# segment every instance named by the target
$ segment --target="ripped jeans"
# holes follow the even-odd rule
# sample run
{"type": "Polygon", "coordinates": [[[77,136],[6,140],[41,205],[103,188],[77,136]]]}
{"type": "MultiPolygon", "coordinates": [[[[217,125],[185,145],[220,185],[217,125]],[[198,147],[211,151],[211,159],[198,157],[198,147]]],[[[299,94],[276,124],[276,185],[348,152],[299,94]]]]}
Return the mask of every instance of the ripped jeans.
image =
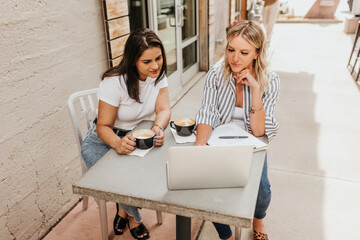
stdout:
{"type": "MultiPolygon", "coordinates": [[[[96,128],[96,124],[92,124],[94,125],[89,129],[81,147],[81,151],[82,157],[86,166],[88,169],[92,167],[95,163],[111,149],[111,146],[108,145],[101,140],[97,135],[96,128]]],[[[130,205],[119,204],[122,208],[128,215],[134,217],[135,222],[141,222],[142,218],[138,210],[138,207],[128,206],[130,205]]]]}
{"type": "MultiPolygon", "coordinates": [[[[267,154],[266,154],[260,183],[258,195],[255,210],[254,217],[258,219],[262,219],[265,217],[267,209],[270,203],[271,198],[271,194],[270,183],[268,178],[267,169],[267,154]]],[[[212,222],[215,227],[219,235],[220,240],[221,239],[227,239],[231,237],[232,236],[232,232],[229,225],[212,222]]]]}

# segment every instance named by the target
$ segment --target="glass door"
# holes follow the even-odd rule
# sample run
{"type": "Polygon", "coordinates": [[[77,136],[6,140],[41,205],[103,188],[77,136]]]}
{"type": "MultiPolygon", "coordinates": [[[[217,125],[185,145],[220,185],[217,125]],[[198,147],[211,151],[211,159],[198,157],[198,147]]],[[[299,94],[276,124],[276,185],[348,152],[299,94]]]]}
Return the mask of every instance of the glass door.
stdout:
{"type": "Polygon", "coordinates": [[[182,60],[181,58],[182,68],[182,84],[185,84],[192,77],[197,73],[199,68],[198,59],[198,16],[197,12],[198,6],[198,0],[179,0],[179,13],[181,32],[181,52],[182,60]]]}
{"type": "Polygon", "coordinates": [[[198,19],[197,15],[198,3],[197,5],[198,0],[148,0],[149,12],[149,27],[155,31],[163,42],[165,48],[167,60],[168,69],[169,91],[171,96],[175,95],[188,80],[198,72],[198,19]]]}

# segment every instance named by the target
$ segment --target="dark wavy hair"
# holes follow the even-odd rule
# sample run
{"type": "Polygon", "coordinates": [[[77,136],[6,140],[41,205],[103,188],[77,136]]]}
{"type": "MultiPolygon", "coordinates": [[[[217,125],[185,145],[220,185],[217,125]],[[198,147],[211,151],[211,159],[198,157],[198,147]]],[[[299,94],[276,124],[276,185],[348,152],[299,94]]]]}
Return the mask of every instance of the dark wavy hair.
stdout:
{"type": "Polygon", "coordinates": [[[137,60],[141,57],[144,51],[148,49],[153,47],[157,47],[161,49],[162,56],[163,60],[163,64],[161,69],[159,75],[155,81],[155,86],[164,77],[167,72],[167,65],[165,52],[164,47],[161,41],[157,35],[151,30],[146,28],[140,28],[131,33],[126,42],[122,59],[118,65],[106,71],[102,76],[102,80],[107,77],[117,76],[124,75],[125,82],[127,87],[127,90],[130,97],[140,103],[139,94],[139,74],[136,65],[137,60]]]}

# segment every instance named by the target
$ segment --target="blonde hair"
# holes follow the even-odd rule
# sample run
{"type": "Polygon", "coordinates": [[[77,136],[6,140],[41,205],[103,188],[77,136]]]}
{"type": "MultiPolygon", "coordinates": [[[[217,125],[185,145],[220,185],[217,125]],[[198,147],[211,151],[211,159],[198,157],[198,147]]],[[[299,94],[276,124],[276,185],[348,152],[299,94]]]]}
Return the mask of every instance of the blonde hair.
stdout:
{"type": "Polygon", "coordinates": [[[226,29],[227,33],[227,43],[225,51],[224,70],[223,68],[225,82],[228,83],[230,79],[231,71],[226,52],[229,42],[235,37],[239,36],[248,41],[256,50],[258,54],[258,58],[253,60],[253,67],[256,81],[259,83],[262,93],[267,92],[269,83],[267,77],[266,70],[268,63],[266,57],[266,38],[264,33],[262,29],[259,25],[252,21],[248,21],[244,20],[231,25],[226,29]]]}

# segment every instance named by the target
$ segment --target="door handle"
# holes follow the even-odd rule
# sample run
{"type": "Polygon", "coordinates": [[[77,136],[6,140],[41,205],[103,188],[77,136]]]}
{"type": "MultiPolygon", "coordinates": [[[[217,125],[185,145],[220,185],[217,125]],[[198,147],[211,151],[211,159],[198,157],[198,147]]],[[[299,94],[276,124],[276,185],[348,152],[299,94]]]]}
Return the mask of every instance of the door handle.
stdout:
{"type": "Polygon", "coordinates": [[[176,18],[175,20],[175,24],[172,24],[173,21],[171,20],[174,18],[169,18],[169,23],[170,27],[176,27],[176,18]]]}
{"type": "Polygon", "coordinates": [[[169,23],[170,27],[175,27],[177,26],[177,22],[175,10],[176,8],[174,7],[169,8],[171,9],[170,12],[169,16],[168,20],[169,18],[169,23]],[[174,21],[174,25],[173,23],[174,21]]]}
{"type": "Polygon", "coordinates": [[[184,8],[181,4],[180,9],[181,7],[181,27],[185,26],[184,25],[184,8]]]}
{"type": "Polygon", "coordinates": [[[184,19],[183,10],[183,6],[179,5],[176,7],[177,11],[177,26],[182,27],[184,26],[184,19]]]}

